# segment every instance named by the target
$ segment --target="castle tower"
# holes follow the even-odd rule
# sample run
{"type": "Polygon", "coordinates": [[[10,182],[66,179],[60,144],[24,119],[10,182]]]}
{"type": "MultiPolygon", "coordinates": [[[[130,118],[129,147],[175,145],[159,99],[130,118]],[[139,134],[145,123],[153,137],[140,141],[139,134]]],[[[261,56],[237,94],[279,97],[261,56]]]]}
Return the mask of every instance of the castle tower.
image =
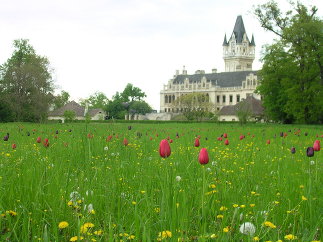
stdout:
{"type": "Polygon", "coordinates": [[[230,72],[241,71],[252,70],[252,64],[255,57],[255,43],[253,34],[250,42],[246,33],[242,17],[243,16],[239,15],[236,20],[236,22],[231,36],[228,42],[225,34],[223,45],[223,58],[225,62],[225,72],[230,72]]]}

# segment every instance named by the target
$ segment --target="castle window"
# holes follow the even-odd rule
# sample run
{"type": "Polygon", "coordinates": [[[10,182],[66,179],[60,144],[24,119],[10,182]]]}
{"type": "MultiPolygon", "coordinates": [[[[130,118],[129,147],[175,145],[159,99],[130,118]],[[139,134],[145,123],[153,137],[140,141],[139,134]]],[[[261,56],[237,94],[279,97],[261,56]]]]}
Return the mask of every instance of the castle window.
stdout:
{"type": "Polygon", "coordinates": [[[225,103],[226,101],[226,96],[224,94],[222,97],[222,102],[225,103]]]}
{"type": "Polygon", "coordinates": [[[229,102],[232,103],[233,101],[233,96],[231,94],[229,97],[229,102]]]}
{"type": "Polygon", "coordinates": [[[203,83],[203,87],[205,87],[205,83],[203,83]]]}
{"type": "Polygon", "coordinates": [[[175,99],[175,95],[172,96],[172,100],[174,103],[175,99]]]}
{"type": "Polygon", "coordinates": [[[217,107],[217,111],[221,110],[219,109],[221,108],[217,107]]]}
{"type": "Polygon", "coordinates": [[[217,103],[220,103],[220,95],[217,95],[217,103]]]}
{"type": "Polygon", "coordinates": [[[169,96],[168,99],[168,103],[171,103],[171,96],[169,96]]]}
{"type": "Polygon", "coordinates": [[[241,69],[241,65],[237,65],[236,67],[237,71],[239,69],[241,69]]]}
{"type": "Polygon", "coordinates": [[[167,112],[167,108],[165,108],[165,112],[167,112]]]}
{"type": "Polygon", "coordinates": [[[236,101],[237,103],[240,102],[240,95],[238,93],[236,96],[236,101]]]}
{"type": "Polygon", "coordinates": [[[168,96],[166,94],[165,99],[165,103],[168,103],[168,96]]]}

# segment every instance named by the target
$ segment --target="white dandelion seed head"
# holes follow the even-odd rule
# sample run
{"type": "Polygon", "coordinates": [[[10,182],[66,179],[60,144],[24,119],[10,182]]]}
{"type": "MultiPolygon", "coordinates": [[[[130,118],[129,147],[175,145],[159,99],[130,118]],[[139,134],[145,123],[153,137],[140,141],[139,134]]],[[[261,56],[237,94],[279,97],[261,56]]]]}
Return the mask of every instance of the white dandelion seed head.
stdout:
{"type": "Polygon", "coordinates": [[[217,164],[217,162],[216,161],[212,161],[211,165],[212,163],[212,166],[216,166],[217,164]]]}
{"type": "Polygon", "coordinates": [[[211,172],[211,168],[207,168],[206,170],[207,172],[211,172]]]}
{"type": "Polygon", "coordinates": [[[242,224],[239,229],[242,234],[250,235],[251,236],[255,233],[256,229],[256,228],[253,224],[249,222],[246,222],[242,224]]]}
{"type": "Polygon", "coordinates": [[[103,148],[105,149],[103,150],[108,151],[109,149],[109,147],[107,146],[103,148]]]}
{"type": "Polygon", "coordinates": [[[80,199],[80,194],[76,191],[74,191],[70,193],[70,197],[71,201],[75,201],[80,199]]]}
{"type": "Polygon", "coordinates": [[[312,159],[310,162],[310,165],[314,165],[315,163],[314,159],[313,161],[312,159]]]}
{"type": "Polygon", "coordinates": [[[182,178],[180,176],[176,176],[175,180],[176,178],[176,182],[177,180],[179,182],[182,178]]]}

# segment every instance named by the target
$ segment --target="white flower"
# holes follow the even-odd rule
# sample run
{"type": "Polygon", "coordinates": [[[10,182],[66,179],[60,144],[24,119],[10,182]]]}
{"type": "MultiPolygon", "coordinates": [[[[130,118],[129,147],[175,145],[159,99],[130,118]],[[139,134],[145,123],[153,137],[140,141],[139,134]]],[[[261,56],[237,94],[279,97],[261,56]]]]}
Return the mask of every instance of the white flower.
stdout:
{"type": "Polygon", "coordinates": [[[214,161],[211,163],[213,167],[214,166],[218,164],[216,163],[218,162],[214,161]]]}
{"type": "Polygon", "coordinates": [[[253,224],[249,222],[246,222],[242,224],[239,229],[242,234],[250,235],[251,236],[255,233],[256,229],[254,225],[253,224]]]}
{"type": "Polygon", "coordinates": [[[310,163],[310,165],[314,165],[315,163],[315,161],[311,160],[310,163]]]}
{"type": "Polygon", "coordinates": [[[211,168],[207,168],[206,170],[207,172],[211,172],[211,168]]]}
{"type": "Polygon", "coordinates": [[[79,200],[80,198],[80,194],[76,191],[74,191],[70,193],[70,199],[73,201],[79,200]]]}
{"type": "Polygon", "coordinates": [[[109,151],[107,150],[109,149],[107,145],[105,148],[104,146],[104,150],[107,151],[109,151]]]}
{"type": "Polygon", "coordinates": [[[176,181],[178,181],[178,183],[181,179],[181,177],[180,176],[176,176],[176,181]]]}
{"type": "Polygon", "coordinates": [[[93,191],[91,190],[87,190],[86,192],[86,196],[93,195],[93,191]]]}

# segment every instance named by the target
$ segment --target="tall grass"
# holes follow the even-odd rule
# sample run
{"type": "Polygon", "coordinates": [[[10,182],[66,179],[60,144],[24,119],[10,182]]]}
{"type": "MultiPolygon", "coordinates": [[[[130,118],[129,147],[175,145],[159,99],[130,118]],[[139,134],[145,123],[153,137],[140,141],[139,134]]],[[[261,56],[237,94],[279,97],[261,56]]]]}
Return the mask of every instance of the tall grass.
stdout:
{"type": "Polygon", "coordinates": [[[295,126],[256,125],[244,126],[206,123],[190,124],[144,124],[136,123],[128,130],[129,124],[0,124],[0,135],[11,134],[8,142],[0,140],[0,241],[68,241],[77,239],[103,241],[154,241],[158,240],[179,241],[208,241],[212,240],[225,241],[272,241],[293,239],[303,241],[318,240],[322,238],[323,216],[323,151],[315,152],[314,157],[307,157],[305,150],[318,138],[322,143],[323,127],[302,126],[300,130],[295,126]],[[172,155],[165,159],[160,157],[158,151],[159,141],[168,137],[174,141],[171,145],[172,155]],[[197,158],[201,147],[207,148],[211,161],[205,166],[200,165],[197,158]],[[256,228],[255,234],[243,234],[238,230],[244,222],[251,222],[256,228]],[[230,144],[226,146],[216,138],[227,132],[230,144]],[[49,138],[49,148],[44,147],[42,143],[36,143],[36,137],[49,138]],[[194,138],[200,135],[201,146],[194,148],[194,138]],[[68,222],[67,228],[58,228],[61,221],[68,222]],[[128,138],[129,146],[123,146],[123,138],[128,138]],[[266,220],[276,226],[272,228],[265,225],[266,220]],[[291,154],[290,149],[293,145],[296,149],[296,154],[291,154]],[[285,132],[288,136],[280,138],[280,132],[285,132]],[[109,142],[105,139],[110,135],[114,136],[109,142]],[[238,140],[241,134],[247,136],[242,140],[238,140]],[[12,149],[13,142],[17,145],[17,149],[12,149]],[[269,138],[271,144],[265,144],[269,138]]]}

